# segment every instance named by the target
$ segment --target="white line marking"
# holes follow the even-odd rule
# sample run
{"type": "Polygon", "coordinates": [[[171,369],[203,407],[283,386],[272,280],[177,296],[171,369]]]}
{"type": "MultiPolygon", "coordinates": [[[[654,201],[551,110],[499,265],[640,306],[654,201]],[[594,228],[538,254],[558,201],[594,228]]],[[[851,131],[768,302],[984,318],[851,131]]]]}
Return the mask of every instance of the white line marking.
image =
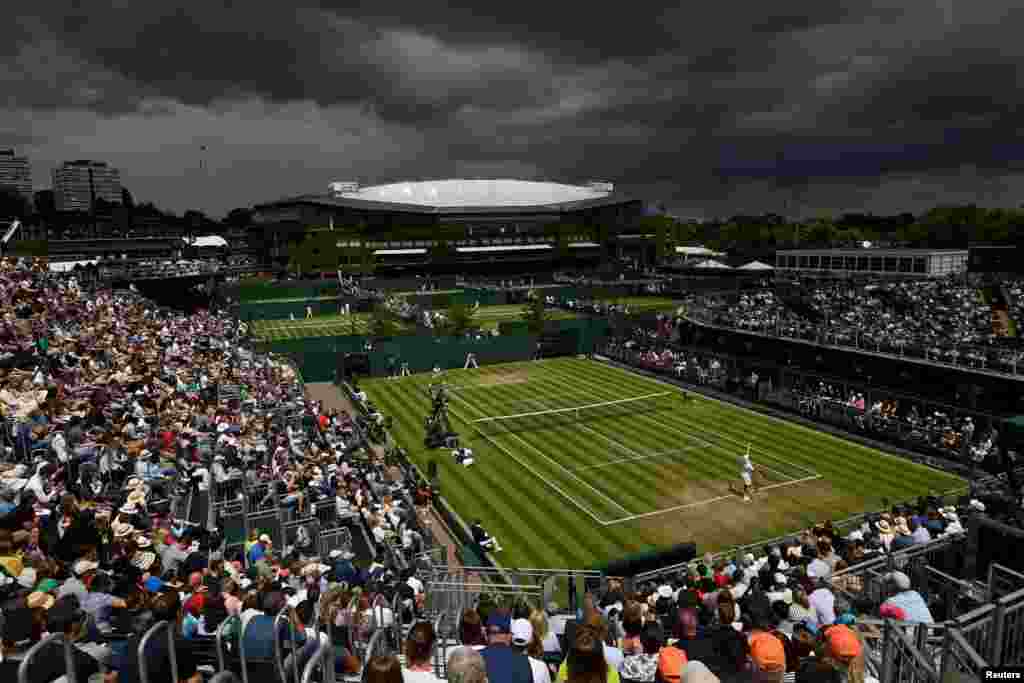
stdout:
{"type": "MultiPolygon", "coordinates": [[[[767,414],[722,400],[690,389],[690,392],[699,394],[701,399],[717,403],[724,406],[765,419],[774,421],[820,437],[826,437],[831,440],[840,442],[845,446],[852,447],[875,456],[882,454],[888,459],[948,475],[949,473],[931,466],[917,463],[911,463],[906,459],[878,448],[867,446],[858,442],[846,439],[827,432],[817,430],[802,424],[767,414]]],[[[684,388],[654,376],[643,375],[636,373],[631,373],[657,383],[679,389],[684,388]]],[[[625,372],[631,372],[618,366],[596,361],[607,367],[625,372]]],[[[620,363],[613,359],[609,359],[613,362],[620,363]]],[[[809,471],[805,468],[800,468],[809,471]]]]}
{"type": "MultiPolygon", "coordinates": [[[[604,525],[604,521],[588,508],[560,488],[547,477],[541,476],[537,471],[517,457],[510,451],[481,430],[477,430],[484,438],[558,493],[585,513],[599,524],[604,525]]],[[[548,456],[534,448],[514,434],[511,435],[528,447],[537,452],[544,458],[557,465],[564,471],[572,476],[575,476],[548,456]]],[[[597,493],[611,502],[618,508],[628,513],[629,511],[597,490],[597,493]]],[[[461,415],[452,407],[451,412],[466,423],[472,426],[472,422],[461,415]]],[[[453,397],[471,406],[473,406],[453,393],[453,397]]]]}
{"type": "MultiPolygon", "coordinates": [[[[738,494],[728,494],[696,502],[672,507],[650,512],[633,515],[605,522],[602,522],[603,526],[609,526],[617,524],[660,515],[718,502],[732,498],[738,498],[738,494]]],[[[768,490],[785,486],[793,485],[812,481],[822,479],[822,475],[815,475],[815,476],[781,482],[758,488],[757,492],[768,490]]]]}
{"type": "Polygon", "coordinates": [[[575,468],[575,471],[584,471],[602,468],[617,464],[637,461],[647,459],[679,454],[700,447],[698,443],[681,449],[652,454],[614,460],[596,465],[592,465],[575,468]]]}
{"type": "MultiPolygon", "coordinates": [[[[673,415],[688,425],[702,433],[711,435],[724,442],[730,442],[742,448],[747,447],[744,443],[715,430],[702,427],[695,425],[692,420],[683,414],[674,413],[673,415]]],[[[808,468],[777,457],[763,450],[751,448],[752,452],[759,453],[774,461],[785,464],[810,475],[817,475],[818,473],[808,468]]],[[[660,425],[666,429],[699,440],[699,436],[691,432],[680,430],[669,425],[660,425]]],[[[652,378],[645,375],[635,375],[639,378],[654,381],[664,385],[680,389],[680,387],[656,378],[652,378]]],[[[795,479],[790,475],[762,464],[763,468],[771,471],[787,479],[795,479]]],[[[604,383],[599,380],[586,382],[592,386],[604,386],[604,383]]],[[[617,367],[603,364],[606,367],[624,372],[628,372],[617,367]]]]}

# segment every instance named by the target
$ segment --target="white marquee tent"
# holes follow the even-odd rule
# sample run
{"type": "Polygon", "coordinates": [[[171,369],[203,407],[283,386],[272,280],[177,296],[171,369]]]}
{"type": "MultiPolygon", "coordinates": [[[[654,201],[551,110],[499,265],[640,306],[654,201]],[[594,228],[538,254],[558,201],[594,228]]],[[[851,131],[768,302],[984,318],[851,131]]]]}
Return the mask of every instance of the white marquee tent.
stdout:
{"type": "Polygon", "coordinates": [[[755,271],[765,271],[774,270],[774,267],[761,261],[754,260],[739,267],[740,270],[755,271]]]}

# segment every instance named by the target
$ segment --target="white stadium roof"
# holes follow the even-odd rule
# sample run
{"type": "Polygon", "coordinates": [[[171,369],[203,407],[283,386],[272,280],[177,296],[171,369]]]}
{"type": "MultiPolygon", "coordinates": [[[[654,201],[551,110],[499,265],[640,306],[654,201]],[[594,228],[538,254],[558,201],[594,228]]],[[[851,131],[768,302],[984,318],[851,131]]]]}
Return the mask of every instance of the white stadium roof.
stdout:
{"type": "Polygon", "coordinates": [[[456,207],[513,207],[551,205],[604,198],[611,194],[612,186],[606,183],[594,183],[584,186],[557,183],[508,179],[447,179],[443,180],[406,182],[363,187],[340,192],[336,196],[349,199],[441,208],[456,207]]]}
{"type": "Polygon", "coordinates": [[[224,247],[228,246],[228,242],[223,237],[216,235],[197,236],[190,242],[189,237],[183,237],[182,240],[191,246],[200,248],[211,247],[224,247]]]}

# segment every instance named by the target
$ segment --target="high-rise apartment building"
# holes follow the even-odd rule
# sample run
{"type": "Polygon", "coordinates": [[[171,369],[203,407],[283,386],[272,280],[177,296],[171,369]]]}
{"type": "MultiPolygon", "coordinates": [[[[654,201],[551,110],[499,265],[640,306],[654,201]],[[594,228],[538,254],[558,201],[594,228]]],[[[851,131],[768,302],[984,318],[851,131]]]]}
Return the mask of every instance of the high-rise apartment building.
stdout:
{"type": "Polygon", "coordinates": [[[61,211],[90,211],[96,201],[101,199],[113,203],[121,203],[121,185],[119,171],[103,162],[84,160],[66,162],[53,171],[53,187],[56,210],[61,211]]]}
{"type": "Polygon", "coordinates": [[[27,157],[15,155],[14,150],[0,150],[0,187],[6,186],[15,188],[17,192],[30,201],[33,195],[33,189],[29,161],[27,157]]]}

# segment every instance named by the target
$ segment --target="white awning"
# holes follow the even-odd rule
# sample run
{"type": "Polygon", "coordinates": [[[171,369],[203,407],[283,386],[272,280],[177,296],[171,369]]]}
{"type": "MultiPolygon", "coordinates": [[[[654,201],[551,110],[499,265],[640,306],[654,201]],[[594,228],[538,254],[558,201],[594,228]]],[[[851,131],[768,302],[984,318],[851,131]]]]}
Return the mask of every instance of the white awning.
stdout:
{"type": "Polygon", "coordinates": [[[702,246],[695,247],[683,246],[677,246],[674,251],[678,254],[682,254],[688,257],[693,256],[720,256],[724,254],[712,250],[702,246]]]}
{"type": "Polygon", "coordinates": [[[473,253],[490,252],[513,251],[540,250],[552,250],[551,244],[538,243],[540,244],[518,245],[500,245],[467,247],[459,247],[455,250],[460,253],[473,253]]]}
{"type": "Polygon", "coordinates": [[[427,250],[424,248],[408,248],[406,249],[388,249],[376,250],[372,253],[376,256],[389,256],[412,255],[419,255],[426,254],[427,250]]]}
{"type": "Polygon", "coordinates": [[[567,244],[569,248],[596,248],[600,247],[600,244],[592,242],[575,242],[567,244]]]}
{"type": "Polygon", "coordinates": [[[774,270],[774,267],[766,263],[755,260],[743,265],[738,268],[742,270],[761,271],[774,270]]]}
{"type": "Polygon", "coordinates": [[[708,259],[694,264],[690,267],[697,269],[718,269],[731,270],[732,268],[727,265],[712,259],[708,259]]]}
{"type": "Polygon", "coordinates": [[[49,262],[49,270],[52,272],[69,272],[77,265],[84,267],[88,265],[93,265],[98,263],[100,259],[94,259],[90,260],[69,261],[57,262],[49,262]]]}
{"type": "Polygon", "coordinates": [[[197,237],[191,242],[187,237],[183,237],[182,240],[191,246],[200,248],[209,247],[227,247],[228,243],[223,237],[216,235],[210,235],[197,237]]]}

